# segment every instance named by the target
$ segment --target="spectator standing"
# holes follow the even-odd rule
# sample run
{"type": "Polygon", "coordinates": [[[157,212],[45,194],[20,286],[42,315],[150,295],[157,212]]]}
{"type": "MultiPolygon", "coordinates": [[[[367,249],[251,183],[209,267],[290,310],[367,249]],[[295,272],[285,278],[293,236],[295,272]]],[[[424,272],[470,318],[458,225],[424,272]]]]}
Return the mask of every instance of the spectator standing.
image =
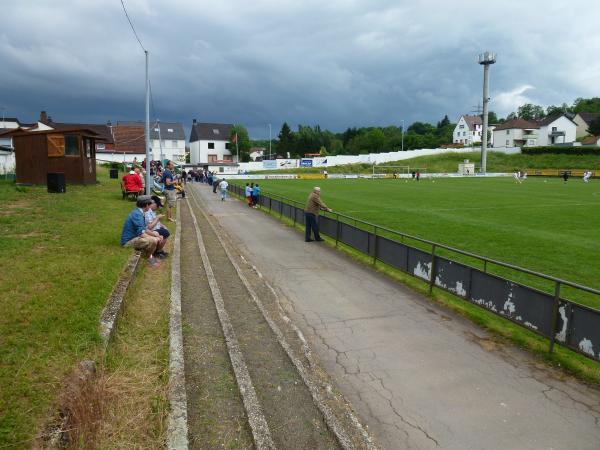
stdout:
{"type": "Polygon", "coordinates": [[[251,207],[253,206],[253,202],[252,195],[253,189],[248,182],[247,184],[246,182],[245,191],[245,196],[249,207],[251,207]]]}
{"type": "Polygon", "coordinates": [[[218,186],[220,182],[220,181],[213,173],[213,180],[212,185],[213,189],[213,193],[216,193],[217,191],[218,186]]]}
{"type": "Polygon", "coordinates": [[[257,205],[259,201],[260,192],[260,188],[258,184],[255,184],[252,190],[252,206],[257,209],[257,205]]]}
{"type": "Polygon", "coordinates": [[[172,161],[168,161],[165,171],[163,172],[162,179],[167,199],[167,220],[175,223],[175,219],[173,217],[173,207],[176,202],[176,195],[175,182],[173,173],[174,165],[172,161]]]}
{"type": "Polygon", "coordinates": [[[228,182],[227,182],[224,177],[219,183],[220,194],[221,196],[221,201],[225,201],[225,200],[227,196],[228,182]]]}
{"type": "Polygon", "coordinates": [[[142,252],[143,257],[148,259],[149,266],[155,268],[160,267],[160,263],[153,255],[163,240],[159,233],[147,229],[145,218],[145,212],[149,209],[152,202],[151,197],[144,195],[140,195],[137,200],[136,207],[128,216],[124,223],[120,242],[123,247],[131,247],[142,252]]]}
{"type": "Polygon", "coordinates": [[[314,232],[315,241],[323,241],[319,234],[318,217],[320,210],[324,210],[330,212],[333,210],[323,203],[320,198],[320,187],[315,187],[312,192],[308,197],[304,210],[305,214],[305,241],[308,242],[314,241],[311,238],[311,230],[314,232]]]}

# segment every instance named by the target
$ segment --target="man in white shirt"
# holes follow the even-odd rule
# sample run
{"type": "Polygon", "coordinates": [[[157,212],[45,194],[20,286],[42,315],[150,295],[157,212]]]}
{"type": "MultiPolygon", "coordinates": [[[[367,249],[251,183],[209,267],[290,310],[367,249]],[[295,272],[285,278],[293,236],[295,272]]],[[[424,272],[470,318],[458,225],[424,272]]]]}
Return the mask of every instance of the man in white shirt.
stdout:
{"type": "Polygon", "coordinates": [[[228,182],[223,178],[219,184],[218,186],[220,190],[221,196],[221,201],[225,201],[225,200],[227,196],[228,182]]]}

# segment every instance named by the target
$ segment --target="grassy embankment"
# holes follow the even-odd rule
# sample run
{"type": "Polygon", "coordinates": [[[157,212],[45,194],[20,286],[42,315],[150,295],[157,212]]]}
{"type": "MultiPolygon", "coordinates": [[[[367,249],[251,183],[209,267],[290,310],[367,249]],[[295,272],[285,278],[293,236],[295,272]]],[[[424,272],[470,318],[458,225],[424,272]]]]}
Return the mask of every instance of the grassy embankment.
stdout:
{"type": "MultiPolygon", "coordinates": [[[[600,220],[600,190],[596,181],[586,184],[576,178],[565,184],[559,179],[529,179],[526,183],[517,184],[510,178],[488,179],[452,179],[424,180],[420,182],[401,180],[319,180],[323,200],[336,211],[405,233],[600,289],[596,270],[600,265],[600,244],[596,237],[596,225],[600,220]]],[[[455,297],[436,290],[436,297],[451,307],[486,327],[490,328],[520,344],[545,354],[547,341],[503,319],[455,297]]],[[[264,193],[272,192],[303,203],[315,180],[260,180],[264,193]]],[[[588,379],[600,382],[600,365],[562,348],[551,358],[588,379]]],[[[493,265],[488,265],[488,270],[552,293],[554,284],[493,265]]],[[[600,298],[571,289],[564,288],[561,293],[566,297],[600,309],[600,298]]],[[[377,262],[379,268],[420,290],[424,290],[424,283],[377,262]]],[[[455,259],[481,268],[481,261],[446,252],[455,259]]],[[[347,249],[357,258],[371,261],[351,249],[347,249]]],[[[407,243],[420,247],[418,242],[408,239],[407,243]]]]}
{"type": "MultiPolygon", "coordinates": [[[[119,247],[119,239],[123,220],[135,204],[121,199],[118,180],[108,180],[107,170],[99,170],[99,184],[91,186],[67,186],[67,194],[48,194],[43,186],[18,188],[11,182],[0,182],[0,200],[4,208],[0,213],[0,231],[3,237],[0,241],[0,284],[2,288],[0,307],[3,313],[0,318],[0,446],[28,447],[48,416],[54,413],[53,404],[62,388],[66,378],[78,360],[90,359],[102,362],[101,344],[98,332],[99,315],[131,251],[119,247]]],[[[161,336],[169,331],[163,326],[161,336]]],[[[147,270],[143,266],[140,277],[147,270]]],[[[169,271],[167,266],[158,270],[169,271]]]]}
{"type": "MultiPolygon", "coordinates": [[[[518,169],[522,170],[535,169],[583,169],[600,170],[600,157],[592,155],[526,155],[522,154],[508,155],[497,152],[489,152],[487,159],[487,172],[512,172],[518,169]]],[[[477,166],[480,162],[480,152],[470,152],[468,153],[448,153],[437,155],[425,156],[382,164],[382,166],[389,165],[408,166],[418,168],[424,168],[430,173],[457,173],[458,164],[467,158],[477,166]]],[[[350,165],[336,166],[327,168],[328,173],[372,173],[372,164],[351,164],[350,165]]],[[[263,170],[252,173],[321,173],[324,168],[297,168],[293,169],[271,170],[263,170]]]]}

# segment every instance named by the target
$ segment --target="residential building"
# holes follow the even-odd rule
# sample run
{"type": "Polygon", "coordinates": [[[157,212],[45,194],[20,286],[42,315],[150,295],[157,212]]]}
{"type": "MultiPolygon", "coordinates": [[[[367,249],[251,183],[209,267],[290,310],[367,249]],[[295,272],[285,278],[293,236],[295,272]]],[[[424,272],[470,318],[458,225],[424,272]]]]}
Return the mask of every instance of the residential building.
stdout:
{"type": "Polygon", "coordinates": [[[600,136],[588,136],[580,143],[585,146],[600,146],[600,136]]]}
{"type": "Polygon", "coordinates": [[[194,165],[203,166],[220,163],[233,164],[235,159],[230,148],[230,137],[233,124],[198,123],[194,118],[190,136],[190,163],[194,165]]]}
{"type": "Polygon", "coordinates": [[[249,151],[249,155],[251,160],[254,161],[260,161],[263,159],[266,148],[262,147],[251,147],[249,151]]]}
{"type": "Polygon", "coordinates": [[[536,146],[545,146],[559,144],[568,144],[576,141],[576,136],[577,124],[564,114],[560,114],[542,119],[537,121],[539,128],[539,134],[536,146]]]}
{"type": "Polygon", "coordinates": [[[172,160],[176,163],[185,163],[186,150],[185,141],[185,132],[181,123],[177,123],[159,122],[159,124],[154,124],[151,128],[151,147],[153,156],[153,160],[162,160],[167,159],[172,160]]]}
{"type": "Polygon", "coordinates": [[[577,126],[576,133],[576,138],[581,138],[589,135],[590,133],[587,131],[592,121],[599,117],[600,113],[594,113],[580,112],[582,113],[577,113],[573,119],[577,126]]]}
{"type": "Polygon", "coordinates": [[[458,144],[462,144],[466,146],[470,146],[474,144],[480,144],[482,140],[482,120],[481,116],[475,115],[462,115],[458,121],[453,134],[453,143],[458,144]]]}
{"type": "Polygon", "coordinates": [[[109,125],[114,143],[112,148],[101,150],[97,150],[97,160],[110,161],[130,163],[135,160],[140,163],[145,159],[146,155],[145,132],[145,123],[141,122],[117,122],[116,125],[109,125]]]}
{"type": "Polygon", "coordinates": [[[523,119],[513,119],[498,125],[497,125],[493,131],[493,147],[498,147],[533,146],[537,145],[539,125],[535,122],[527,121],[523,119]]]}

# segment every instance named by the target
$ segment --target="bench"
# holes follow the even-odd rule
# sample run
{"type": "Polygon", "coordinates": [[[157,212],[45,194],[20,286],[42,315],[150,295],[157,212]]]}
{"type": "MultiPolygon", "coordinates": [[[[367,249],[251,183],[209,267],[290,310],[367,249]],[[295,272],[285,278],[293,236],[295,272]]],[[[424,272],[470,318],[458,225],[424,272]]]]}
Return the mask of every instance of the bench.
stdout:
{"type": "Polygon", "coordinates": [[[122,181],[120,183],[121,186],[122,196],[123,199],[127,198],[131,198],[132,200],[136,200],[139,194],[139,192],[135,191],[127,191],[122,181]]]}

